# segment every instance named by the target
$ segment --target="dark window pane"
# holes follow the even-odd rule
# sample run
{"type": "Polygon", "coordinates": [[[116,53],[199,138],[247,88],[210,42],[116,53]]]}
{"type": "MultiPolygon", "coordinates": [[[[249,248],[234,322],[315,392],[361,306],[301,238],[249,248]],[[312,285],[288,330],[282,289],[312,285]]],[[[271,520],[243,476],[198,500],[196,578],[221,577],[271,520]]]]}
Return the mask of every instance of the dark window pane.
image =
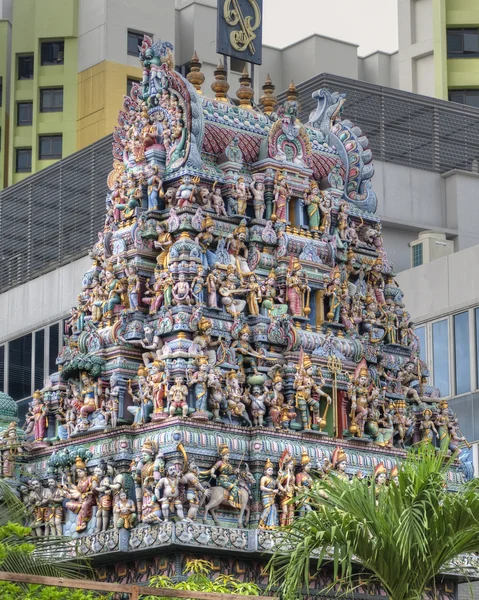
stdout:
{"type": "Polygon", "coordinates": [[[49,88],[40,90],[40,112],[55,112],[63,110],[63,88],[49,88]]]}
{"type": "Polygon", "coordinates": [[[425,326],[421,326],[423,327],[417,327],[414,331],[417,337],[418,337],[420,350],[420,359],[424,361],[426,361],[427,352],[426,351],[426,330],[425,326]]]}
{"type": "Polygon", "coordinates": [[[476,366],[477,376],[476,389],[479,388],[479,308],[476,308],[474,312],[475,312],[475,332],[476,354],[476,366]]]}
{"type": "Polygon", "coordinates": [[[35,353],[34,384],[34,389],[41,389],[44,384],[44,338],[45,332],[43,328],[42,330],[35,332],[35,353]]]}
{"type": "Polygon", "coordinates": [[[460,91],[450,91],[449,94],[449,100],[454,102],[461,103],[465,103],[465,101],[464,92],[460,91]]]}
{"type": "Polygon", "coordinates": [[[479,33],[477,30],[472,32],[464,32],[464,53],[479,53],[479,33]]]}
{"type": "Polygon", "coordinates": [[[413,258],[412,262],[413,262],[412,266],[414,267],[419,266],[423,264],[423,245],[422,243],[418,243],[412,247],[412,252],[413,258]]]}
{"type": "Polygon", "coordinates": [[[27,126],[32,125],[33,106],[33,102],[18,102],[17,105],[17,126],[27,126]]]}
{"type": "Polygon", "coordinates": [[[27,55],[23,56],[18,56],[18,79],[21,80],[29,79],[33,79],[34,71],[34,59],[33,55],[27,55]]]}
{"type": "Polygon", "coordinates": [[[55,135],[53,136],[40,136],[39,153],[39,159],[57,159],[62,157],[62,135],[55,135]]]}
{"type": "Polygon", "coordinates": [[[41,66],[50,65],[48,66],[63,64],[64,62],[64,41],[57,41],[53,42],[43,42],[41,45],[41,66]]]}
{"type": "Polygon", "coordinates": [[[471,391],[470,374],[470,350],[469,327],[469,312],[462,312],[454,316],[454,342],[455,364],[455,374],[456,394],[462,394],[471,391]]]}
{"type": "Polygon", "coordinates": [[[448,53],[462,53],[463,47],[463,41],[462,34],[458,32],[454,31],[448,31],[447,38],[447,45],[448,53]]]}
{"type": "Polygon", "coordinates": [[[2,106],[3,102],[3,79],[4,78],[0,77],[0,107],[2,106]]]}
{"type": "Polygon", "coordinates": [[[140,81],[139,79],[129,78],[127,78],[127,93],[126,91],[127,96],[130,96],[131,90],[133,86],[134,83],[139,83],[140,81]]]}
{"type": "Polygon", "coordinates": [[[58,371],[58,368],[56,364],[56,360],[58,356],[59,352],[59,324],[57,323],[49,326],[49,332],[49,375],[58,371]]]}
{"type": "Polygon", "coordinates": [[[138,57],[139,52],[138,47],[142,45],[144,35],[148,35],[148,36],[152,37],[151,34],[145,34],[140,32],[128,31],[127,38],[127,54],[138,57]]]}
{"type": "Polygon", "coordinates": [[[449,340],[448,333],[448,321],[445,319],[440,321],[433,323],[432,327],[433,341],[433,369],[434,385],[439,388],[443,396],[450,396],[449,368],[448,349],[449,340]]]}
{"type": "Polygon", "coordinates": [[[5,391],[4,383],[5,373],[5,346],[0,346],[0,391],[5,391]]]}
{"type": "Polygon", "coordinates": [[[465,93],[465,104],[472,106],[479,107],[479,90],[467,90],[465,93]]]}
{"type": "Polygon", "coordinates": [[[15,401],[31,395],[32,359],[32,334],[27,335],[13,340],[8,345],[9,358],[8,365],[8,393],[15,401]]]}
{"type": "Polygon", "coordinates": [[[27,148],[23,149],[16,149],[16,172],[31,172],[32,160],[32,148],[27,148]]]}

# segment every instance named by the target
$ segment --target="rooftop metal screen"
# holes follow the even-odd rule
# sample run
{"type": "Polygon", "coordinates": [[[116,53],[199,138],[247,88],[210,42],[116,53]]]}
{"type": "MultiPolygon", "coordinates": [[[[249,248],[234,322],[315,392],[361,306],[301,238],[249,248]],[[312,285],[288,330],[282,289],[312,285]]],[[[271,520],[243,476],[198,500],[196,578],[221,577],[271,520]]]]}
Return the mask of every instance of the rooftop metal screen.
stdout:
{"type": "MultiPolygon", "coordinates": [[[[87,251],[96,240],[104,218],[104,201],[107,190],[106,180],[112,164],[111,136],[107,136],[87,148],[68,157],[0,193],[0,293],[86,255],[87,251]]],[[[442,173],[455,168],[471,170],[474,160],[479,160],[479,109],[327,74],[322,74],[298,85],[302,121],[307,122],[311,111],[315,110],[315,102],[311,97],[312,92],[322,87],[347,93],[347,98],[342,115],[358,125],[368,137],[374,159],[442,173]]],[[[280,101],[284,100],[286,92],[279,95],[280,101]]]]}
{"type": "Polygon", "coordinates": [[[0,192],[0,293],[86,255],[88,249],[96,240],[104,218],[107,175],[112,168],[111,135],[62,160],[17,184],[0,192]]]}
{"type": "MultiPolygon", "coordinates": [[[[311,96],[314,91],[324,87],[332,91],[346,92],[347,97],[342,112],[342,117],[349,119],[355,124],[359,126],[369,139],[374,159],[442,173],[454,169],[472,170],[473,161],[479,161],[479,109],[468,106],[337,76],[323,73],[298,85],[301,121],[308,122],[310,113],[316,108],[316,102],[311,96]]],[[[286,91],[278,96],[281,102],[286,96],[286,91]]]]}

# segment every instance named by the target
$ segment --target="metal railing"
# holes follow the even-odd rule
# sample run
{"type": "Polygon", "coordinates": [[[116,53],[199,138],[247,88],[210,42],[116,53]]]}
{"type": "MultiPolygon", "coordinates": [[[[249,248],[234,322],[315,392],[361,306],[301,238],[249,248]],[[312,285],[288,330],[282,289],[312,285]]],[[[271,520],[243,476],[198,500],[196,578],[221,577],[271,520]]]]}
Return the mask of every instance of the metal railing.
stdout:
{"type": "Polygon", "coordinates": [[[88,249],[96,240],[104,218],[107,175],[112,168],[111,135],[31,176],[23,181],[0,192],[0,293],[86,255],[88,249]]]}
{"type": "MultiPolygon", "coordinates": [[[[312,97],[313,92],[321,88],[347,93],[341,114],[343,119],[348,119],[361,128],[369,140],[369,145],[373,153],[373,159],[441,173],[454,169],[477,170],[479,158],[479,108],[459,104],[338,76],[324,73],[296,85],[299,94],[300,116],[303,123],[308,122],[310,113],[316,108],[316,102],[312,97]]],[[[285,99],[286,91],[277,96],[280,101],[285,99]]]]}

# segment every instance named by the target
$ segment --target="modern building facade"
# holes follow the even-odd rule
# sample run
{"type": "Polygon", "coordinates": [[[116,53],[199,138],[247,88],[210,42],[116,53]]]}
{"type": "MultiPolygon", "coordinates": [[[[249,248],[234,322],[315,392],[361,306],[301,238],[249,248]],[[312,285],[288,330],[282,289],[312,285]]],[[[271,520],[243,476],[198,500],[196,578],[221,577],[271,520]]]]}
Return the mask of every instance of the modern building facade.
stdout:
{"type": "Polygon", "coordinates": [[[479,106],[479,6],[475,0],[398,0],[399,43],[398,58],[399,85],[401,89],[473,106],[479,106]]]}
{"type": "Polygon", "coordinates": [[[443,396],[449,399],[449,404],[458,415],[462,424],[463,433],[474,447],[476,469],[479,462],[479,415],[478,410],[479,388],[479,279],[477,275],[477,265],[479,258],[479,244],[398,274],[397,279],[405,295],[405,301],[411,308],[411,316],[416,326],[415,330],[421,344],[421,358],[428,361],[431,374],[431,383],[439,388],[443,396]]]}

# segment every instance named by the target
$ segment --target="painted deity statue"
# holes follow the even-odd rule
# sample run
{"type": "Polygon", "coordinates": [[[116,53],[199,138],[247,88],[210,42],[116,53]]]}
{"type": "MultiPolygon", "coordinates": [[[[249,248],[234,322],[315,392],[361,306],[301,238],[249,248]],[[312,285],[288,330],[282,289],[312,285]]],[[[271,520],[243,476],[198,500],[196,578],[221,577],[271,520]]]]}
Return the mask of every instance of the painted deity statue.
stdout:
{"type": "Polygon", "coordinates": [[[188,389],[184,382],[183,376],[176,376],[174,385],[170,387],[167,393],[168,405],[168,410],[170,418],[174,417],[177,410],[180,410],[182,415],[184,418],[188,416],[188,406],[187,401],[188,389]]]}
{"type": "Polygon", "coordinates": [[[154,458],[156,451],[156,444],[150,440],[146,440],[143,444],[140,455],[132,465],[132,473],[135,483],[136,504],[138,509],[138,514],[142,522],[158,522],[161,517],[161,511],[158,515],[159,508],[154,497],[154,490],[152,486],[154,481],[155,465],[154,458]]]}
{"type": "Polygon", "coordinates": [[[300,412],[303,429],[311,429],[312,424],[318,426],[320,419],[320,403],[319,398],[324,397],[329,405],[332,401],[330,396],[323,391],[320,386],[316,384],[313,378],[314,368],[309,355],[303,355],[294,382],[296,405],[300,412]]]}
{"type": "Polygon", "coordinates": [[[75,475],[74,480],[65,490],[65,496],[67,500],[65,504],[66,508],[77,515],[76,530],[79,533],[85,531],[93,515],[93,509],[97,503],[98,493],[97,489],[99,484],[98,476],[94,475],[88,475],[86,465],[82,458],[77,457],[75,461],[74,472],[75,475]]]}
{"type": "Polygon", "coordinates": [[[195,408],[197,413],[206,413],[208,406],[208,376],[210,368],[207,357],[201,356],[196,359],[197,371],[188,371],[188,385],[194,388],[195,400],[195,408]]]}
{"type": "Polygon", "coordinates": [[[347,456],[344,451],[341,447],[336,447],[333,452],[331,461],[332,469],[331,473],[346,482],[349,482],[349,477],[346,472],[347,460],[347,456]]]}
{"type": "MultiPolygon", "coordinates": [[[[301,468],[299,472],[296,476],[295,483],[298,493],[307,493],[311,488],[313,483],[313,479],[310,473],[312,468],[311,458],[306,450],[303,450],[301,456],[301,468]]],[[[306,499],[300,502],[298,507],[299,509],[299,515],[302,516],[306,512],[312,510],[310,505],[306,499]]]]}
{"type": "Polygon", "coordinates": [[[236,214],[242,216],[246,216],[247,202],[251,196],[250,192],[245,183],[244,177],[239,177],[235,185],[233,196],[236,200],[236,214]]]}
{"type": "Polygon", "coordinates": [[[241,508],[240,494],[238,484],[238,473],[237,471],[230,462],[230,454],[228,446],[222,443],[219,447],[220,460],[216,462],[210,470],[205,473],[216,480],[216,484],[224,489],[227,496],[228,503],[232,506],[239,509],[241,508]]]}
{"type": "Polygon", "coordinates": [[[269,458],[266,461],[264,468],[264,475],[261,477],[260,482],[261,502],[263,507],[263,510],[260,516],[258,527],[262,529],[274,529],[278,527],[279,523],[278,517],[277,496],[279,492],[278,481],[273,477],[274,473],[273,464],[269,458]]]}
{"type": "Polygon", "coordinates": [[[134,501],[128,498],[127,493],[123,490],[119,493],[119,497],[117,501],[114,505],[113,510],[115,517],[116,527],[119,529],[124,529],[128,530],[133,528],[137,521],[136,506],[134,501]]]}
{"type": "Polygon", "coordinates": [[[281,222],[286,222],[288,205],[291,195],[291,190],[288,182],[286,178],[283,174],[278,174],[276,178],[273,191],[274,195],[273,204],[274,202],[273,215],[275,219],[281,222]]]}
{"type": "Polygon", "coordinates": [[[292,503],[295,493],[295,476],[294,471],[295,461],[291,454],[288,450],[284,450],[279,461],[278,484],[279,492],[280,518],[280,525],[285,526],[289,525],[293,522],[294,516],[294,504],[292,503]]]}
{"type": "Polygon", "coordinates": [[[304,203],[307,208],[308,217],[310,230],[318,233],[321,219],[321,214],[320,209],[321,197],[318,184],[316,181],[311,181],[310,184],[309,189],[305,190],[303,194],[304,203]]]}
{"type": "Polygon", "coordinates": [[[265,208],[264,191],[265,191],[263,182],[259,180],[253,180],[249,187],[251,194],[253,198],[253,204],[255,215],[255,220],[262,220],[264,215],[265,208]]]}
{"type": "Polygon", "coordinates": [[[183,506],[180,497],[180,490],[179,486],[183,476],[174,464],[167,467],[166,472],[162,478],[157,483],[155,489],[155,494],[161,507],[163,517],[165,521],[168,521],[170,512],[176,512],[177,516],[183,520],[184,518],[183,506]]]}
{"type": "Polygon", "coordinates": [[[349,430],[352,434],[358,437],[363,437],[365,426],[368,415],[368,409],[372,391],[375,386],[372,382],[364,358],[356,369],[354,377],[350,383],[348,389],[348,393],[351,400],[351,424],[349,430]]]}
{"type": "Polygon", "coordinates": [[[197,189],[195,181],[191,179],[190,175],[186,175],[182,178],[182,182],[177,191],[176,196],[178,203],[179,208],[187,207],[191,207],[195,200],[197,189]]]}
{"type": "Polygon", "coordinates": [[[302,269],[301,265],[298,260],[296,260],[290,264],[286,274],[286,299],[288,303],[289,309],[293,317],[297,316],[301,317],[305,316],[305,309],[309,303],[305,299],[306,294],[309,294],[310,290],[306,275],[302,269]]]}
{"type": "Polygon", "coordinates": [[[45,437],[47,432],[48,422],[47,414],[48,410],[43,398],[43,394],[38,390],[33,394],[29,412],[27,413],[25,421],[25,435],[28,439],[29,435],[33,435],[33,442],[42,442],[45,437]]]}
{"type": "Polygon", "coordinates": [[[201,226],[201,232],[196,236],[195,241],[199,246],[201,250],[201,257],[203,268],[208,269],[214,266],[216,261],[216,257],[215,253],[211,251],[210,247],[214,241],[214,237],[213,233],[215,228],[215,224],[213,220],[210,216],[206,216],[202,221],[201,226]]]}

